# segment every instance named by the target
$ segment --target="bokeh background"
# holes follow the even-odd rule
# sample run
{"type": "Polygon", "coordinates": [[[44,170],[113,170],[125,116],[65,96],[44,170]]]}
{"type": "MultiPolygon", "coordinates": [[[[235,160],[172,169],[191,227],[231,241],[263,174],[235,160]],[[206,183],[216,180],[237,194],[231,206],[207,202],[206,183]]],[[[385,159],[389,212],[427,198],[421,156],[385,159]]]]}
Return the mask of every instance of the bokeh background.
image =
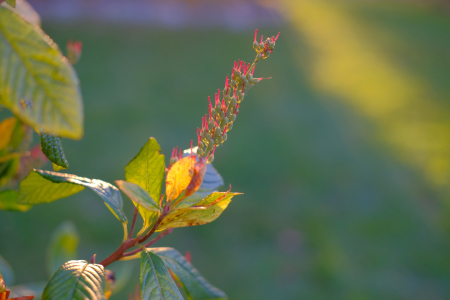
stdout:
{"type": "MultiPolygon", "coordinates": [[[[221,217],[209,225],[178,229],[155,245],[175,247],[182,252],[191,251],[193,265],[212,283],[234,299],[450,299],[450,6],[444,1],[328,1],[324,0],[240,1],[121,1],[30,0],[31,5],[41,14],[43,30],[63,48],[69,38],[83,41],[82,59],[75,67],[80,78],[85,107],[85,135],[81,141],[62,140],[71,167],[68,172],[110,182],[124,178],[124,168],[151,135],[158,140],[167,159],[174,146],[189,147],[207,107],[207,97],[224,86],[224,80],[236,59],[252,60],[254,28],[266,37],[281,32],[274,53],[255,70],[257,77],[272,77],[251,90],[241,107],[241,112],[224,146],[217,149],[214,164],[229,185],[245,195],[236,197],[221,217]]],[[[25,213],[0,212],[0,253],[15,270],[16,285],[48,280],[45,259],[52,232],[66,220],[72,221],[80,234],[80,246],[77,259],[89,259],[95,252],[98,259],[110,254],[122,241],[122,226],[90,190],[51,204],[42,204],[25,213]]],[[[115,299],[126,299],[140,279],[136,263],[130,279],[115,299]]],[[[125,211],[132,216],[132,204],[125,199],[125,211]]]]}

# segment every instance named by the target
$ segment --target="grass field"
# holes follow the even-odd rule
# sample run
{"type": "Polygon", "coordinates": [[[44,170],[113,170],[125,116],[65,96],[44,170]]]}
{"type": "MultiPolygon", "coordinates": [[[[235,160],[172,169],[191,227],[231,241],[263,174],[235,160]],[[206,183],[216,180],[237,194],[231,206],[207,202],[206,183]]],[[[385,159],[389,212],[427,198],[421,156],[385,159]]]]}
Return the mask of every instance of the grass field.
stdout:
{"type": "MultiPolygon", "coordinates": [[[[159,242],[157,246],[172,246],[183,252],[190,250],[193,263],[206,278],[234,299],[446,299],[450,297],[450,225],[449,221],[450,127],[450,25],[447,12],[423,4],[374,2],[286,1],[288,24],[278,28],[258,28],[266,36],[281,32],[275,51],[255,72],[258,77],[272,77],[251,90],[242,105],[239,116],[223,147],[217,149],[214,164],[233,190],[242,192],[217,221],[205,226],[179,229],[159,242]]],[[[207,108],[207,97],[223,86],[225,77],[236,59],[252,60],[253,30],[238,32],[190,29],[175,31],[159,28],[128,27],[93,24],[43,24],[44,30],[61,46],[69,38],[83,40],[83,56],[76,68],[80,78],[85,104],[85,137],[80,141],[64,140],[64,147],[71,166],[70,173],[111,182],[124,178],[124,168],[150,136],[157,138],[167,158],[173,146],[188,147],[207,108]]],[[[81,241],[78,259],[88,259],[96,252],[98,258],[106,256],[121,243],[121,225],[94,194],[84,191],[78,195],[49,204],[40,205],[23,214],[0,212],[0,253],[15,268],[17,284],[48,279],[45,267],[46,245],[53,229],[65,220],[72,220],[80,232],[81,241]]],[[[125,299],[138,281],[137,267],[132,279],[115,299],[125,299]]],[[[130,217],[133,205],[127,202],[124,207],[130,217]]]]}

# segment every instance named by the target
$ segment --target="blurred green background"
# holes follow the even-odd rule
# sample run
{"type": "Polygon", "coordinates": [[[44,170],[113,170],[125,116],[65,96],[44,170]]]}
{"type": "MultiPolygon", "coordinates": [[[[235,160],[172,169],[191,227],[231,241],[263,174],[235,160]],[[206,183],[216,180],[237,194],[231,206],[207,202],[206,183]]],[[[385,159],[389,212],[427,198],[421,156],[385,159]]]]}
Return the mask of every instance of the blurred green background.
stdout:
{"type": "MultiPolygon", "coordinates": [[[[64,148],[70,164],[69,173],[110,182],[124,178],[124,168],[151,135],[158,140],[167,159],[175,145],[186,149],[196,137],[196,129],[207,110],[207,97],[223,87],[225,77],[236,59],[252,60],[255,55],[251,45],[255,26],[265,36],[281,34],[270,58],[262,62],[254,72],[257,77],[272,77],[251,90],[241,106],[240,114],[224,146],[217,149],[214,164],[229,185],[245,195],[237,196],[220,218],[209,225],[178,229],[156,244],[191,252],[193,264],[212,284],[225,291],[231,299],[450,299],[450,212],[449,208],[450,142],[450,11],[446,4],[426,1],[285,1],[265,4],[279,10],[285,21],[262,28],[256,23],[241,30],[212,26],[169,29],[163,26],[128,25],[94,22],[49,22],[43,19],[43,30],[63,48],[69,38],[83,41],[82,60],[75,66],[80,79],[85,105],[85,135],[81,141],[63,140],[64,148]]],[[[81,235],[79,258],[87,260],[96,252],[98,260],[110,254],[122,241],[122,226],[90,190],[51,204],[42,204],[25,213],[0,212],[0,254],[13,266],[17,284],[48,280],[45,262],[47,244],[54,229],[65,220],[72,220],[81,235]]],[[[126,299],[140,279],[137,265],[127,286],[111,299],[126,299]]],[[[133,205],[124,197],[126,214],[131,218],[133,205]]]]}

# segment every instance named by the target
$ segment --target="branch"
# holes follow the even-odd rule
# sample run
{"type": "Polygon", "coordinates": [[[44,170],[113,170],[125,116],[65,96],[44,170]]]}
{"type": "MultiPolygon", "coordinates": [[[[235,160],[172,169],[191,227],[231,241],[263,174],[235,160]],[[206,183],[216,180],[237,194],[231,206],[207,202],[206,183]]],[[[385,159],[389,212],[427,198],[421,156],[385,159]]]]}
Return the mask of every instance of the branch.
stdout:
{"type": "MultiPolygon", "coordinates": [[[[146,244],[144,246],[145,248],[149,247],[155,243],[163,237],[173,232],[173,227],[162,232],[155,238],[150,241],[146,244]]],[[[122,257],[125,257],[133,255],[143,250],[141,249],[136,249],[134,250],[123,254],[122,257]]]]}
{"type": "Polygon", "coordinates": [[[130,238],[132,238],[134,229],[135,227],[136,222],[138,213],[138,210],[136,206],[134,209],[134,214],[133,219],[130,230],[129,237],[130,238]]]}
{"type": "Polygon", "coordinates": [[[157,221],[148,234],[142,237],[137,237],[133,239],[128,239],[122,243],[116,251],[115,251],[109,256],[99,263],[105,267],[117,260],[119,260],[125,252],[126,251],[132,247],[137,246],[135,245],[140,244],[149,238],[156,230],[168,212],[168,210],[165,210],[160,216],[157,221]]]}

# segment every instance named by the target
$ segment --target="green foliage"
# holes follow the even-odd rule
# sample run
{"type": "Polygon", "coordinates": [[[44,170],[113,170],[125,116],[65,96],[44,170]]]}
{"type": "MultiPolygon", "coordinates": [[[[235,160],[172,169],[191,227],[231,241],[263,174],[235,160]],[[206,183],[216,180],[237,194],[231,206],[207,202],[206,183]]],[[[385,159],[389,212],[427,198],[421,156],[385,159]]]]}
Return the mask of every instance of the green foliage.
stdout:
{"type": "Polygon", "coordinates": [[[125,168],[125,175],[126,181],[137,184],[147,191],[153,199],[159,199],[161,194],[161,189],[164,178],[165,165],[164,160],[164,155],[160,154],[161,149],[155,138],[150,138],[146,144],[142,147],[137,156],[133,158],[125,168]]]}
{"type": "Polygon", "coordinates": [[[140,278],[141,300],[152,300],[171,299],[184,300],[162,259],[157,255],[148,251],[142,251],[140,265],[140,278]]]}
{"type": "Polygon", "coordinates": [[[138,204],[143,208],[150,211],[160,213],[160,208],[159,206],[146,190],[143,189],[138,185],[134,183],[119,180],[115,182],[119,188],[123,192],[134,202],[138,204]]]}
{"type": "Polygon", "coordinates": [[[47,268],[50,275],[54,274],[61,265],[68,261],[77,258],[77,250],[79,242],[79,236],[76,228],[74,224],[70,221],[66,221],[58,226],[58,227],[54,232],[50,243],[48,246],[48,251],[47,268]]]}
{"type": "Polygon", "coordinates": [[[84,187],[88,187],[101,197],[106,205],[114,215],[119,220],[123,223],[128,223],[127,219],[123,211],[123,201],[119,190],[114,186],[106,182],[100,180],[81,177],[75,175],[39,170],[34,170],[19,184],[19,196],[18,203],[23,204],[37,204],[51,202],[77,193],[84,189],[84,187]]]}
{"type": "Polygon", "coordinates": [[[0,6],[0,63],[1,67],[0,72],[0,102],[23,120],[36,128],[57,134],[61,136],[77,139],[81,138],[83,134],[83,107],[77,77],[71,66],[63,56],[55,43],[39,28],[28,23],[18,15],[6,8],[0,6]],[[30,101],[31,105],[24,105],[23,100],[30,101]]]}
{"type": "Polygon", "coordinates": [[[18,192],[14,190],[6,190],[0,192],[0,209],[4,210],[15,211],[19,211],[23,212],[28,211],[32,206],[30,205],[17,204],[18,195],[18,192]]]}
{"type": "Polygon", "coordinates": [[[230,202],[232,197],[241,193],[219,192],[214,192],[190,207],[177,209],[171,212],[162,222],[158,228],[158,232],[170,228],[186,227],[206,224],[211,222],[218,218],[227,207],[230,202]]]}
{"type": "Polygon", "coordinates": [[[56,171],[62,169],[69,169],[69,164],[65,156],[62,145],[61,138],[53,134],[49,134],[43,131],[40,134],[41,143],[41,147],[42,151],[51,162],[60,167],[54,170],[56,171]]]}
{"type": "MultiPolygon", "coordinates": [[[[125,175],[126,181],[137,184],[148,192],[152,199],[156,199],[156,201],[160,198],[165,169],[164,155],[160,154],[161,149],[155,138],[150,138],[135,157],[131,160],[125,168],[125,175]]],[[[139,212],[144,220],[144,228],[149,227],[152,223],[155,217],[155,213],[151,211],[144,209],[138,205],[137,205],[139,212]]]]}
{"type": "Polygon", "coordinates": [[[43,293],[42,300],[79,300],[83,299],[96,300],[102,300],[106,299],[104,293],[104,278],[105,274],[103,266],[98,264],[90,264],[82,260],[73,260],[66,263],[59,268],[45,288],[43,293]]]}
{"type": "MultiPolygon", "coordinates": [[[[104,267],[118,260],[127,260],[141,257],[141,300],[158,299],[183,299],[175,280],[184,288],[189,300],[228,299],[225,294],[208,283],[190,263],[178,252],[171,248],[155,248],[150,251],[141,245],[148,247],[166,235],[171,233],[173,228],[206,224],[216,219],[227,207],[235,193],[214,191],[223,184],[223,179],[212,166],[207,167],[207,162],[212,162],[214,149],[227,139],[226,131],[231,129],[245,89],[261,80],[251,78],[250,71],[263,56],[259,53],[252,64],[244,64],[242,79],[240,74],[242,63],[234,69],[231,84],[227,79],[222,101],[218,92],[216,103],[227,103],[228,111],[225,105],[216,105],[215,111],[220,125],[214,123],[214,115],[204,119],[204,128],[214,127],[216,131],[199,133],[199,145],[207,147],[198,156],[193,154],[183,157],[173,156],[167,170],[160,147],[154,138],[150,138],[125,168],[126,181],[120,180],[116,181],[121,191],[131,199],[144,220],[142,230],[134,237],[136,212],[129,232],[121,194],[118,188],[104,181],[37,169],[34,159],[47,161],[43,154],[53,163],[54,170],[67,169],[69,165],[62,148],[61,137],[81,138],[83,131],[82,122],[83,118],[81,97],[75,72],[57,46],[36,26],[39,22],[27,23],[18,13],[23,2],[18,2],[19,6],[16,11],[0,7],[0,88],[0,105],[10,109],[15,116],[4,120],[0,125],[0,209],[26,211],[36,204],[47,203],[78,193],[87,187],[101,197],[114,216],[123,223],[124,233],[123,241],[119,248],[99,264],[95,264],[95,254],[90,263],[76,260],[79,237],[75,226],[69,222],[62,223],[55,231],[49,244],[47,268],[53,276],[43,291],[42,300],[97,300],[110,299],[116,283],[113,271],[105,272],[104,267]],[[30,150],[33,131],[40,132],[41,148],[35,147],[30,150]],[[148,240],[155,232],[165,231],[152,240],[148,240]],[[230,87],[237,90],[239,95],[232,97],[230,87]],[[165,181],[165,194],[160,194],[165,181]],[[19,191],[14,190],[19,182],[19,191]],[[202,145],[201,136],[206,137],[202,145]]],[[[70,42],[66,46],[74,64],[80,56],[82,45],[80,41],[70,42]]],[[[272,51],[275,42],[273,36],[269,46],[269,38],[261,48],[263,52],[272,51]]],[[[24,297],[28,291],[25,286],[19,293],[24,297]]],[[[42,287],[38,286],[37,290],[28,292],[34,296],[42,287]]]]}
{"type": "Polygon", "coordinates": [[[179,281],[187,294],[189,299],[202,300],[222,299],[220,300],[228,299],[224,292],[214,287],[193,267],[191,263],[187,261],[185,257],[173,248],[164,247],[162,248],[150,248],[147,250],[158,255],[164,262],[167,268],[176,275],[177,280],[179,281]]]}
{"type": "Polygon", "coordinates": [[[18,204],[30,204],[32,205],[51,202],[60,199],[64,198],[82,191],[85,187],[68,182],[64,182],[56,183],[42,176],[41,171],[36,170],[31,172],[25,179],[20,182],[19,189],[18,204]]]}

